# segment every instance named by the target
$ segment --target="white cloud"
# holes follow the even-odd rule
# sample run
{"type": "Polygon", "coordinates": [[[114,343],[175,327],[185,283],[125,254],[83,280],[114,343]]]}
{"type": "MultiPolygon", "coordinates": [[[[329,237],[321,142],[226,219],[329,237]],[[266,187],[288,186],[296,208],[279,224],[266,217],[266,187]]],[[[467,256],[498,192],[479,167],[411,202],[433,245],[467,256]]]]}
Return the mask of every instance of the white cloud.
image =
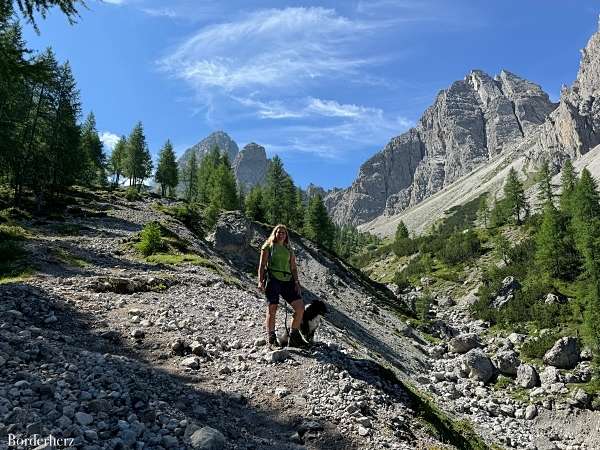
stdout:
{"type": "Polygon", "coordinates": [[[99,134],[99,136],[101,141],[103,142],[104,146],[112,151],[117,143],[120,139],[120,136],[117,135],[113,133],[106,131],[105,131],[99,134]]]}
{"type": "Polygon", "coordinates": [[[125,0],[100,0],[105,3],[117,5],[121,5],[125,3],[127,1],[125,0]]]}
{"type": "MultiPolygon", "coordinates": [[[[142,8],[142,11],[149,16],[158,17],[176,18],[180,16],[174,9],[170,8],[142,8]]],[[[122,1],[118,0],[116,1],[122,1]]]]}
{"type": "Polygon", "coordinates": [[[209,26],[204,28],[179,46],[172,54],[160,61],[160,65],[171,74],[186,81],[200,90],[206,88],[220,88],[227,92],[248,89],[282,87],[288,88],[292,85],[301,85],[307,81],[323,77],[337,78],[343,75],[355,74],[358,68],[367,64],[372,59],[353,56],[349,44],[359,39],[361,32],[370,29],[368,25],[340,16],[333,10],[318,7],[312,8],[300,8],[272,9],[255,12],[238,21],[209,26]]]}

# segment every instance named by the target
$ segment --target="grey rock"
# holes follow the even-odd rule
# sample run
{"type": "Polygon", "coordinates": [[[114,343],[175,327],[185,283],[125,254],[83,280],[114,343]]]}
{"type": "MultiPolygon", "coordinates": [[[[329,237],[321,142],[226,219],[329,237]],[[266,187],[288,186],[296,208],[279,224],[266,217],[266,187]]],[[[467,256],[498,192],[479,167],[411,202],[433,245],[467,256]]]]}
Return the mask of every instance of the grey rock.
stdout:
{"type": "Polygon", "coordinates": [[[572,369],[579,361],[579,346],[576,338],[572,337],[563,337],[556,341],[552,348],[544,355],[543,360],[545,364],[564,369],[572,369]]]}
{"type": "Polygon", "coordinates": [[[212,133],[201,141],[185,151],[178,161],[179,167],[184,167],[188,162],[192,153],[196,154],[198,166],[202,160],[216,145],[222,154],[227,154],[230,162],[233,162],[237,156],[239,151],[238,145],[231,138],[228,134],[222,131],[217,131],[212,133]]]}
{"type": "Polygon", "coordinates": [[[517,370],[517,379],[516,381],[518,385],[524,388],[533,388],[539,384],[539,377],[537,372],[535,368],[528,364],[521,364],[517,370]]]}
{"type": "Polygon", "coordinates": [[[180,363],[181,366],[191,369],[198,369],[200,366],[200,360],[198,357],[194,356],[195,357],[190,357],[183,359],[180,363]]]}
{"type": "Polygon", "coordinates": [[[131,332],[131,336],[135,339],[141,339],[145,337],[145,333],[144,330],[140,329],[135,329],[131,332]]]}
{"type": "Polygon", "coordinates": [[[547,366],[539,375],[540,381],[543,386],[548,386],[560,380],[560,375],[557,369],[552,366],[547,366]]]}
{"type": "Polygon", "coordinates": [[[588,408],[592,401],[592,396],[579,387],[572,394],[571,398],[573,401],[573,405],[583,408],[588,408]]]}
{"type": "Polygon", "coordinates": [[[517,375],[517,369],[521,363],[516,352],[512,350],[507,350],[498,352],[495,359],[495,363],[500,373],[512,376],[517,375]]]}
{"type": "Polygon", "coordinates": [[[269,362],[275,363],[279,363],[283,362],[289,358],[291,356],[288,350],[282,349],[278,350],[276,350],[269,352],[266,356],[266,360],[269,362]]]}
{"type": "Polygon", "coordinates": [[[326,205],[335,222],[356,224],[368,221],[384,213],[388,215],[397,213],[420,202],[518,142],[525,136],[529,136],[547,117],[556,107],[540,87],[504,70],[494,79],[482,71],[474,70],[465,77],[439,93],[433,105],[427,109],[414,128],[390,141],[382,151],[376,154],[361,166],[358,177],[348,189],[331,191],[325,199],[326,205]]]}
{"type": "Polygon", "coordinates": [[[223,434],[219,431],[210,427],[203,427],[192,434],[190,438],[190,444],[192,448],[203,450],[219,450],[225,447],[226,440],[223,434]]]}
{"type": "Polygon", "coordinates": [[[85,426],[89,425],[94,422],[93,421],[93,417],[89,414],[82,412],[76,412],[75,417],[76,421],[81,425],[85,426]]]}
{"type": "Polygon", "coordinates": [[[451,339],[448,344],[448,349],[450,352],[457,353],[461,354],[466,353],[471,349],[479,347],[481,344],[479,339],[477,335],[473,333],[468,333],[457,336],[451,339]]]}
{"type": "Polygon", "coordinates": [[[463,362],[469,370],[469,377],[487,383],[495,374],[496,370],[490,358],[478,349],[472,349],[464,355],[463,362]]]}
{"type": "Polygon", "coordinates": [[[534,405],[528,405],[525,411],[525,416],[524,414],[525,419],[530,420],[534,419],[537,416],[538,412],[537,407],[534,405]]]}
{"type": "Polygon", "coordinates": [[[243,186],[246,193],[254,186],[264,184],[269,163],[266,154],[265,148],[255,143],[250,143],[245,146],[238,154],[233,162],[233,168],[235,176],[239,186],[243,186]]]}

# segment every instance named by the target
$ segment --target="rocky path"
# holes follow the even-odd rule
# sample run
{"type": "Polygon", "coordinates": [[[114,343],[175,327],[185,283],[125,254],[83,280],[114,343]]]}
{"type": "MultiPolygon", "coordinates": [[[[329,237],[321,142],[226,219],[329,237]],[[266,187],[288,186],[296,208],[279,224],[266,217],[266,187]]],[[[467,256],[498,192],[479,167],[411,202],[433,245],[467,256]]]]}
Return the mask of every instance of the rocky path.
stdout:
{"type": "Polygon", "coordinates": [[[264,301],[246,280],[239,280],[225,260],[206,253],[221,270],[192,265],[170,266],[146,264],[123,244],[151,220],[163,221],[190,241],[195,250],[206,250],[205,244],[196,240],[187,229],[150,208],[148,203],[118,203],[113,206],[89,202],[89,210],[106,212],[99,217],[71,216],[64,222],[28,223],[36,238],[26,245],[40,273],[23,283],[0,286],[0,448],[46,448],[43,443],[22,441],[33,436],[67,438],[63,446],[90,450],[107,448],[164,449],[323,449],[450,448],[431,437],[399,384],[384,374],[379,365],[364,357],[365,349],[349,346],[335,326],[326,324],[317,337],[319,343],[308,351],[276,350],[266,347],[262,330],[264,301]]]}

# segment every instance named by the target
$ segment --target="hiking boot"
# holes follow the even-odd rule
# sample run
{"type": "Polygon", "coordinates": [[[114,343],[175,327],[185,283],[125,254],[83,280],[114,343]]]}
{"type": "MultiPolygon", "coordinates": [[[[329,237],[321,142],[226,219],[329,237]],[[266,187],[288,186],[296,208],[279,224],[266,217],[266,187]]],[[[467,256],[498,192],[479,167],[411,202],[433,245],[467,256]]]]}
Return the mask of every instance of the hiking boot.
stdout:
{"type": "Polygon", "coordinates": [[[308,346],[308,344],[304,340],[299,330],[297,329],[292,329],[289,338],[288,345],[289,347],[304,348],[308,346]]]}
{"type": "Polygon", "coordinates": [[[268,344],[277,346],[279,345],[275,331],[272,331],[268,332],[268,344]]]}

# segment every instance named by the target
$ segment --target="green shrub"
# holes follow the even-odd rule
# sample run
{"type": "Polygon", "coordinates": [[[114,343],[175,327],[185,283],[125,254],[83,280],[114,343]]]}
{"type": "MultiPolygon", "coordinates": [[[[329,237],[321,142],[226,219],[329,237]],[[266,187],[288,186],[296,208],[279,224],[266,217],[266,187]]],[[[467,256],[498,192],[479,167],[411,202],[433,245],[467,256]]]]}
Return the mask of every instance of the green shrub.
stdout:
{"type": "Polygon", "coordinates": [[[525,357],[531,359],[541,359],[544,355],[562,335],[557,332],[550,332],[543,335],[544,336],[535,337],[528,340],[521,346],[520,353],[525,357]]]}
{"type": "Polygon", "coordinates": [[[146,224],[144,228],[140,234],[141,241],[137,245],[138,250],[145,256],[149,256],[155,253],[157,253],[164,249],[164,245],[162,239],[161,233],[161,229],[160,225],[156,222],[151,222],[146,224]]]}
{"type": "Polygon", "coordinates": [[[22,240],[26,238],[26,232],[23,228],[19,226],[13,225],[0,224],[0,241],[17,240],[22,240]]]}
{"type": "Polygon", "coordinates": [[[393,251],[398,257],[409,256],[417,252],[418,250],[418,246],[416,241],[412,239],[408,238],[402,238],[394,241],[393,246],[393,251]]]}
{"type": "Polygon", "coordinates": [[[481,253],[481,244],[479,238],[471,229],[465,232],[455,232],[447,239],[444,246],[436,254],[441,260],[448,264],[458,264],[472,259],[481,253]]]}
{"type": "Polygon", "coordinates": [[[403,272],[397,271],[396,271],[393,278],[393,282],[398,286],[398,289],[402,291],[410,287],[411,287],[411,285],[407,277],[403,272]]]}
{"type": "Polygon", "coordinates": [[[415,311],[417,316],[421,321],[425,322],[429,322],[429,315],[430,309],[433,299],[429,294],[425,294],[418,297],[415,302],[415,311]]]}
{"type": "Polygon", "coordinates": [[[126,199],[131,202],[140,200],[141,196],[137,189],[138,188],[131,187],[127,189],[125,196],[126,199]]]}
{"type": "Polygon", "coordinates": [[[414,277],[420,277],[430,272],[432,268],[433,264],[431,257],[427,254],[422,254],[410,260],[408,264],[402,272],[405,276],[409,278],[414,277]]]}

